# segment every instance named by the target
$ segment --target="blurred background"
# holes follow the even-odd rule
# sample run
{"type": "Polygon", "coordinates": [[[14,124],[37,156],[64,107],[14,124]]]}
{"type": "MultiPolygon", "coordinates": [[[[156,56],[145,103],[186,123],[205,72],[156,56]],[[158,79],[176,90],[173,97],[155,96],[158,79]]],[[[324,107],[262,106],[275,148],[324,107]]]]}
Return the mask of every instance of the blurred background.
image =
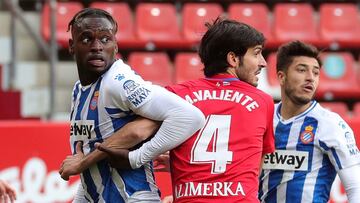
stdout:
{"type": "MultiPolygon", "coordinates": [[[[286,0],[146,0],[115,0],[111,1],[89,0],[69,0],[65,1],[47,0],[0,0],[0,139],[7,145],[0,149],[0,154],[10,155],[0,158],[0,176],[15,185],[21,196],[19,201],[46,202],[62,202],[71,199],[74,188],[70,189],[72,185],[60,180],[56,173],[61,161],[70,151],[68,147],[68,118],[70,107],[71,91],[78,76],[75,62],[68,52],[68,41],[70,34],[67,30],[68,23],[75,13],[85,7],[95,7],[104,9],[111,13],[118,23],[119,27],[117,37],[119,49],[118,57],[123,59],[145,79],[161,85],[167,85],[202,77],[202,65],[196,53],[199,41],[205,30],[204,23],[213,20],[220,15],[247,23],[264,33],[267,40],[263,54],[268,62],[268,67],[262,71],[259,88],[272,95],[275,101],[279,101],[280,91],[275,72],[276,50],[280,44],[292,40],[302,40],[313,44],[322,50],[323,67],[321,71],[320,85],[315,98],[326,107],[340,114],[350,125],[357,135],[358,145],[360,137],[360,1],[331,0],[296,1],[286,0]],[[35,183],[36,174],[42,174],[44,179],[39,179],[39,197],[46,194],[48,183],[58,191],[67,190],[63,193],[48,193],[60,198],[50,199],[37,199],[28,192],[27,184],[35,183]],[[54,182],[46,183],[52,173],[54,182]],[[39,169],[36,164],[43,166],[42,173],[38,173],[39,169]],[[33,171],[28,168],[29,163],[33,164],[33,171]],[[55,150],[57,155],[48,156],[55,150]]],[[[337,202],[346,202],[338,180],[332,194],[337,202]]],[[[167,186],[168,176],[161,183],[167,186]]],[[[172,192],[167,188],[166,193],[172,192]]]]}

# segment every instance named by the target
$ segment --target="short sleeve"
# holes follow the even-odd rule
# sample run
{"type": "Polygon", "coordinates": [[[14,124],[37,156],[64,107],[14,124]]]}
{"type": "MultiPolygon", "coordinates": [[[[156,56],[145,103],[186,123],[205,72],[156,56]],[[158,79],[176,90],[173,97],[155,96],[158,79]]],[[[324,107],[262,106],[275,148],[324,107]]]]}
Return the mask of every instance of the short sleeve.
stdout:
{"type": "Polygon", "coordinates": [[[347,168],[360,163],[360,153],[358,149],[353,131],[343,119],[335,113],[330,113],[327,119],[324,119],[320,126],[319,131],[319,145],[322,151],[327,154],[331,162],[334,166],[336,170],[347,168]]]}

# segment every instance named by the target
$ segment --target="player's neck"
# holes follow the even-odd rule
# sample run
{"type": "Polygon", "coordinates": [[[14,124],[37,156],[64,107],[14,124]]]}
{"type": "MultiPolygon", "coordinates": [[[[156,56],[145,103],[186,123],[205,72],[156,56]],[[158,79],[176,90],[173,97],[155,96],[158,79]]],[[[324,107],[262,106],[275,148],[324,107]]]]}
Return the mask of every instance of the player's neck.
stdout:
{"type": "Polygon", "coordinates": [[[293,102],[289,99],[288,98],[286,99],[282,99],[282,104],[280,112],[282,118],[286,120],[298,115],[299,115],[304,112],[311,106],[311,102],[310,102],[306,104],[298,104],[293,102]]]}

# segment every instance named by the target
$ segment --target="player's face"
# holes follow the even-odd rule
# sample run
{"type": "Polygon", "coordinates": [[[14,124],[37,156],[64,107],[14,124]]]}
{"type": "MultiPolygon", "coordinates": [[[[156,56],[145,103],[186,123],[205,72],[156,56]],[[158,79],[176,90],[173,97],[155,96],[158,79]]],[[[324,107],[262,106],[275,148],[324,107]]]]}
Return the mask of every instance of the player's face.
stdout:
{"type": "Polygon", "coordinates": [[[283,91],[285,97],[289,98],[293,103],[298,104],[307,104],[312,100],[314,96],[319,83],[319,79],[320,69],[318,61],[315,58],[303,56],[294,57],[293,62],[288,68],[286,73],[279,71],[278,75],[283,91]]]}
{"type": "Polygon", "coordinates": [[[74,25],[72,35],[73,38],[69,40],[70,46],[70,53],[74,55],[79,69],[79,73],[91,77],[98,78],[102,73],[108,69],[115,59],[115,55],[117,51],[117,45],[113,26],[109,20],[105,18],[93,17],[86,17],[81,22],[76,25],[74,25]]]}
{"type": "Polygon", "coordinates": [[[257,46],[249,48],[244,56],[240,61],[238,66],[236,69],[236,74],[239,79],[252,85],[256,87],[258,84],[258,76],[260,73],[262,68],[266,67],[267,64],[262,54],[262,47],[261,45],[257,45],[257,46]]]}

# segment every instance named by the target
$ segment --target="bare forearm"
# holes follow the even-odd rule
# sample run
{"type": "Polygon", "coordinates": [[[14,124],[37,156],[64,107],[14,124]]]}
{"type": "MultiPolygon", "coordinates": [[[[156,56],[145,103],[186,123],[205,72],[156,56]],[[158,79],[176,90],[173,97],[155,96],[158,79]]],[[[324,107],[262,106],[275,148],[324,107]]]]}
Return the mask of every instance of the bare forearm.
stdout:
{"type": "MultiPolygon", "coordinates": [[[[111,136],[105,140],[104,139],[103,145],[112,148],[118,148],[127,149],[132,147],[147,139],[157,131],[161,124],[161,122],[155,121],[150,120],[145,118],[140,117],[127,124],[117,131],[111,136]]],[[[88,168],[92,165],[105,158],[107,158],[107,154],[96,149],[84,157],[81,162],[81,171],[82,171],[88,168]]]]}
{"type": "Polygon", "coordinates": [[[161,122],[151,120],[146,118],[140,117],[138,117],[133,121],[129,123],[124,126],[103,142],[103,145],[108,146],[106,147],[117,148],[128,149],[140,143],[156,133],[156,132],[159,128],[161,124],[161,122]]]}

